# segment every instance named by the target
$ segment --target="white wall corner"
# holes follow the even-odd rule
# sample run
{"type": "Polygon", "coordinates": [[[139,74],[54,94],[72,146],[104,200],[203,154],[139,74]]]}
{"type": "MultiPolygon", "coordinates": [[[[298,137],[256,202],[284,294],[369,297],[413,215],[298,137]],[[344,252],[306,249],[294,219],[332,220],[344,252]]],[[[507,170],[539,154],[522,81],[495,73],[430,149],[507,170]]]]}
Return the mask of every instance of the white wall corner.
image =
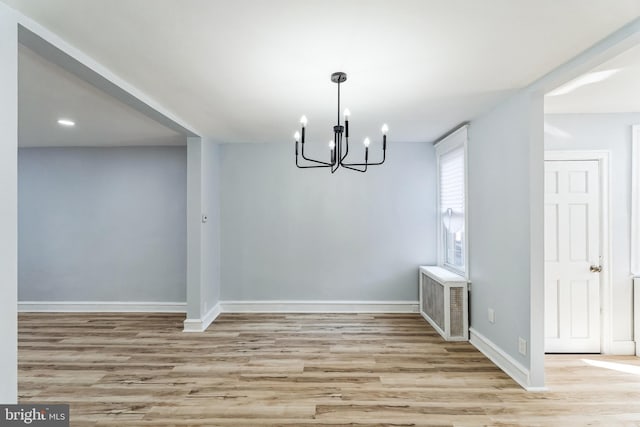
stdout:
{"type": "Polygon", "coordinates": [[[219,316],[221,312],[221,304],[219,303],[213,307],[204,315],[202,319],[189,319],[189,318],[184,321],[184,327],[183,332],[204,332],[215,320],[219,316]]]}
{"type": "Polygon", "coordinates": [[[202,212],[202,141],[200,137],[188,137],[187,142],[187,317],[193,319],[200,319],[202,315],[202,226],[201,218],[202,212]]]}
{"type": "Polygon", "coordinates": [[[544,355],[544,306],[545,302],[544,293],[544,155],[544,98],[542,92],[533,92],[530,99],[531,107],[529,114],[529,125],[530,129],[529,142],[529,189],[530,211],[529,221],[530,251],[529,301],[530,311],[529,348],[529,375],[527,389],[532,390],[535,385],[536,390],[544,388],[545,380],[544,355]]]}
{"type": "Polygon", "coordinates": [[[530,374],[529,370],[505,352],[490,340],[472,328],[470,328],[470,343],[475,347],[504,372],[508,375],[523,388],[528,391],[548,391],[546,387],[531,386],[530,374]]]}
{"type": "Polygon", "coordinates": [[[7,404],[14,404],[18,402],[17,321],[18,267],[18,238],[17,234],[18,212],[17,194],[18,107],[18,52],[17,23],[14,11],[0,2],[0,65],[0,134],[0,338],[2,345],[0,356],[0,402],[7,404]]]}

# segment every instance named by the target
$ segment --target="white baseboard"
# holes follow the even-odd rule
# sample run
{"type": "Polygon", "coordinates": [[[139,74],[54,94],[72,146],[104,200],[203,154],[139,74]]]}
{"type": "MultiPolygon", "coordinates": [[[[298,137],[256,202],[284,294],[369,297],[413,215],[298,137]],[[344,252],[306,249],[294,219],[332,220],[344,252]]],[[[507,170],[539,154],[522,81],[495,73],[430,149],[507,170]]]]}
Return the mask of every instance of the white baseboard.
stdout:
{"type": "Polygon", "coordinates": [[[418,313],[418,301],[309,301],[287,300],[254,300],[252,301],[223,301],[220,303],[222,307],[222,312],[229,313],[418,313]]]}
{"type": "Polygon", "coordinates": [[[628,341],[612,341],[610,347],[608,354],[615,355],[636,355],[636,342],[630,340],[628,341]]]}
{"type": "Polygon", "coordinates": [[[20,301],[18,304],[18,312],[151,312],[174,313],[186,313],[186,303],[182,302],[115,302],[111,301],[107,302],[89,301],[20,301]]]}
{"type": "MultiPolygon", "coordinates": [[[[209,311],[206,316],[213,315],[215,307],[218,311],[215,317],[221,312],[241,313],[262,312],[302,312],[331,313],[335,312],[358,313],[418,313],[418,301],[318,301],[296,300],[248,300],[246,301],[222,301],[209,311]]],[[[153,312],[186,313],[186,302],[161,302],[79,301],[19,301],[18,306],[18,312],[153,312]]]]}
{"type": "MultiPolygon", "coordinates": [[[[418,313],[418,301],[307,301],[285,300],[254,300],[252,301],[225,301],[217,304],[201,319],[185,319],[184,324],[184,332],[204,332],[221,312],[236,313],[418,313]]],[[[23,301],[18,303],[18,312],[151,312],[186,313],[186,303],[146,302],[114,302],[46,301],[23,301]]]]}
{"type": "Polygon", "coordinates": [[[202,319],[185,319],[183,332],[204,332],[211,324],[221,313],[221,304],[219,303],[213,307],[204,315],[202,319]]]}
{"type": "Polygon", "coordinates": [[[475,347],[497,366],[502,370],[527,391],[547,391],[546,387],[532,387],[530,384],[530,371],[522,365],[520,363],[497,346],[490,340],[472,328],[470,328],[470,343],[475,347]]]}

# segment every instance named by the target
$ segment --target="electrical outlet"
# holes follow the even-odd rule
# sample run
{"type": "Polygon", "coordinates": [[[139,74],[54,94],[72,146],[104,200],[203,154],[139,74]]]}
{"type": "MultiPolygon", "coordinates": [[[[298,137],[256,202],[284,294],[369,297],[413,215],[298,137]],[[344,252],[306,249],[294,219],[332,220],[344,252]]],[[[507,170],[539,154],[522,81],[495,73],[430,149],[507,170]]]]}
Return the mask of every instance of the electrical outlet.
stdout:
{"type": "Polygon", "coordinates": [[[519,337],[518,344],[518,350],[520,354],[525,355],[527,354],[527,341],[521,337],[519,337]]]}
{"type": "Polygon", "coordinates": [[[495,313],[494,309],[490,308],[488,310],[488,319],[491,324],[495,323],[495,313]]]}

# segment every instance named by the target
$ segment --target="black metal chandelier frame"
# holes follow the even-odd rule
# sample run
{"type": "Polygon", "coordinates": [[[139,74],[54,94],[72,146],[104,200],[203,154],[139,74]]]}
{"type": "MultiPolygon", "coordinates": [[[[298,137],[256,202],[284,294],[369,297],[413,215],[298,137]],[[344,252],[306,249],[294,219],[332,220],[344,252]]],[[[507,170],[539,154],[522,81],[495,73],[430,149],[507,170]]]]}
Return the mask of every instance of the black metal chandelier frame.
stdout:
{"type": "Polygon", "coordinates": [[[386,141],[388,128],[386,124],[382,127],[383,138],[382,151],[382,160],[378,162],[369,162],[369,139],[365,137],[364,144],[365,149],[364,158],[364,163],[347,163],[345,161],[349,152],[349,113],[347,109],[345,113],[344,127],[341,123],[340,110],[340,89],[341,83],[345,82],[347,78],[346,72],[336,72],[331,75],[331,81],[338,84],[338,91],[337,102],[338,106],[337,123],[333,128],[334,134],[333,140],[329,143],[330,153],[330,161],[326,162],[310,158],[305,155],[305,137],[307,121],[305,115],[301,119],[301,141],[299,131],[294,135],[295,141],[295,146],[296,166],[301,169],[312,168],[330,168],[333,174],[341,167],[355,171],[366,173],[368,166],[382,165],[386,159],[386,141]],[[302,165],[299,162],[299,143],[301,143],[301,148],[300,152],[302,159],[312,164],[302,165]]]}

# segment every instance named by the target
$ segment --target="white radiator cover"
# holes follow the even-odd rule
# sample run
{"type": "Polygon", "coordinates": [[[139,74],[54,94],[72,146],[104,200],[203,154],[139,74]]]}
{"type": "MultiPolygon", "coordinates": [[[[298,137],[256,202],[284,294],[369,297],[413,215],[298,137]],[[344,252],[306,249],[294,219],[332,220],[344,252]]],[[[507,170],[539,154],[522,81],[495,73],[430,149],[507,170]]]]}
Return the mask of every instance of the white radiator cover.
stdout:
{"type": "Polygon", "coordinates": [[[434,266],[421,266],[419,270],[419,294],[420,314],[448,341],[467,341],[469,337],[468,316],[468,283],[465,278],[440,267],[434,266]]]}

